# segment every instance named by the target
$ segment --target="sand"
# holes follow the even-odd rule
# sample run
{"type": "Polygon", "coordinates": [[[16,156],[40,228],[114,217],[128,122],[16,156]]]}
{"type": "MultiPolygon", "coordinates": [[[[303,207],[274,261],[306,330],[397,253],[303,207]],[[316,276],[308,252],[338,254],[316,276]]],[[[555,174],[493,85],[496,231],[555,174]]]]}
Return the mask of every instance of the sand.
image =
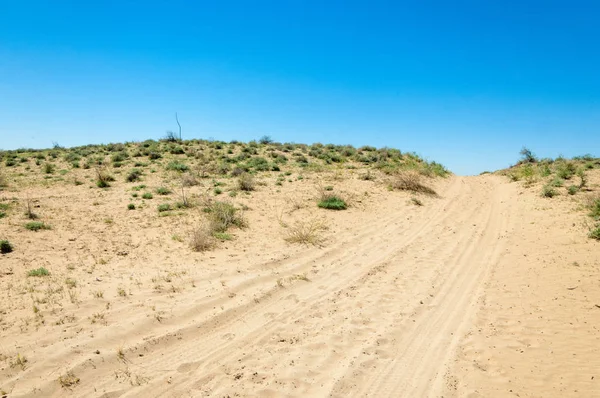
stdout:
{"type": "MultiPolygon", "coordinates": [[[[416,206],[407,192],[389,192],[381,181],[362,181],[354,172],[314,174],[277,187],[267,178],[256,192],[230,199],[239,206],[245,206],[249,228],[233,231],[234,238],[203,254],[190,251],[187,238],[203,216],[200,209],[186,210],[185,214],[159,217],[155,206],[166,199],[156,196],[145,206],[129,212],[130,186],[119,186],[103,191],[85,185],[38,188],[2,193],[4,200],[30,198],[51,230],[26,231],[21,212],[1,220],[0,236],[10,236],[16,251],[0,258],[0,389],[9,396],[80,397],[329,397],[466,397],[600,397],[600,244],[585,237],[584,215],[575,197],[541,198],[538,192],[500,176],[452,177],[431,182],[440,197],[418,196],[424,206],[416,206]],[[283,239],[295,222],[314,219],[326,225],[320,246],[290,244],[283,239]],[[351,203],[349,210],[334,212],[315,207],[315,184],[333,184],[351,203]],[[51,272],[47,277],[26,277],[27,271],[43,266],[51,272]]],[[[193,187],[189,193],[200,196],[207,187],[193,187]]],[[[600,176],[593,175],[591,186],[597,186],[600,176]]]]}

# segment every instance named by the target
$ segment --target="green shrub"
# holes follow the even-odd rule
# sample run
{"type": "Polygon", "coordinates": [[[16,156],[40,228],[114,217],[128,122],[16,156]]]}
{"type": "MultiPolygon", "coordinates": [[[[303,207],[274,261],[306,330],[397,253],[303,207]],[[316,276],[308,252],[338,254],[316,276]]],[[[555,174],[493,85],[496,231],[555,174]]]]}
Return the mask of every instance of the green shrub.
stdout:
{"type": "Polygon", "coordinates": [[[153,195],[151,193],[147,192],[142,195],[143,200],[144,199],[153,199],[153,195]]]}
{"type": "Polygon", "coordinates": [[[247,191],[247,192],[256,190],[255,189],[255,182],[254,177],[250,174],[246,174],[246,173],[241,175],[238,179],[238,188],[243,191],[247,191]]]}
{"type": "Polygon", "coordinates": [[[177,171],[180,172],[184,172],[189,170],[189,168],[186,164],[175,161],[171,161],[166,167],[167,170],[177,171]]]}
{"type": "Polygon", "coordinates": [[[36,221],[32,221],[25,224],[25,228],[29,230],[34,231],[43,230],[43,229],[47,230],[51,229],[51,227],[45,223],[36,221]]]}
{"type": "Polygon", "coordinates": [[[158,206],[158,211],[159,213],[162,212],[170,211],[172,209],[170,204],[168,203],[164,203],[159,205],[158,206]]]}
{"type": "Polygon", "coordinates": [[[570,162],[560,162],[557,167],[556,172],[557,176],[562,179],[569,180],[576,172],[576,168],[574,164],[570,162]]]}
{"type": "Polygon", "coordinates": [[[37,269],[33,269],[29,271],[28,270],[27,276],[34,277],[39,277],[46,276],[50,275],[49,271],[45,268],[43,267],[41,267],[37,269]]]}
{"type": "Polygon", "coordinates": [[[9,241],[7,240],[0,240],[0,253],[5,254],[9,253],[13,251],[13,247],[9,241]]]}
{"type": "Polygon", "coordinates": [[[229,227],[236,226],[239,228],[244,228],[248,225],[244,217],[239,214],[239,210],[229,203],[217,201],[211,204],[206,210],[208,215],[210,231],[213,233],[225,233],[229,227]]]}
{"type": "Polygon", "coordinates": [[[138,169],[133,168],[127,176],[126,179],[126,181],[131,182],[139,181],[142,174],[142,172],[138,169]]]}
{"type": "Polygon", "coordinates": [[[135,210],[135,204],[131,203],[130,204],[129,203],[127,207],[128,209],[129,210],[135,210]]]}
{"type": "Polygon", "coordinates": [[[579,191],[579,187],[575,185],[572,185],[567,188],[568,195],[574,195],[579,191]]]}
{"type": "Polygon", "coordinates": [[[318,207],[327,209],[336,210],[343,210],[347,209],[347,205],[345,201],[339,197],[334,195],[324,195],[318,203],[318,207]]]}
{"type": "Polygon", "coordinates": [[[564,184],[564,180],[561,179],[557,177],[558,178],[554,178],[548,185],[552,187],[562,187],[564,184]]]}
{"type": "Polygon", "coordinates": [[[168,195],[172,193],[173,192],[169,189],[165,187],[160,187],[156,189],[156,193],[160,195],[168,195]]]}
{"type": "Polygon", "coordinates": [[[588,236],[593,239],[600,240],[600,226],[597,227],[591,230],[588,236]]]}
{"type": "Polygon", "coordinates": [[[542,197],[552,198],[553,197],[557,195],[558,195],[558,193],[554,188],[549,185],[547,185],[542,188],[542,194],[541,192],[542,197]]]}
{"type": "Polygon", "coordinates": [[[51,163],[45,163],[44,165],[44,169],[43,169],[46,174],[50,174],[54,173],[55,169],[55,165],[51,163]]]}

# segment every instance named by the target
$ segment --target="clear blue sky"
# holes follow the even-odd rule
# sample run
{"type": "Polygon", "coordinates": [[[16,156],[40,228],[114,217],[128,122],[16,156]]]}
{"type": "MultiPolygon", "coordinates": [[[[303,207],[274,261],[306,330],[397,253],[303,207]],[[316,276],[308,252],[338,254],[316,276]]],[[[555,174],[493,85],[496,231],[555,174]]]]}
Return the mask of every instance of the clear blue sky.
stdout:
{"type": "Polygon", "coordinates": [[[176,128],[174,113],[179,112],[185,138],[207,138],[248,141],[267,134],[279,142],[315,142],[396,147],[442,163],[458,174],[471,174],[504,167],[516,161],[523,144],[542,157],[569,156],[590,153],[600,157],[600,1],[564,1],[284,1],[52,1],[0,0],[0,149],[49,147],[54,140],[64,146],[155,139],[176,128]]]}

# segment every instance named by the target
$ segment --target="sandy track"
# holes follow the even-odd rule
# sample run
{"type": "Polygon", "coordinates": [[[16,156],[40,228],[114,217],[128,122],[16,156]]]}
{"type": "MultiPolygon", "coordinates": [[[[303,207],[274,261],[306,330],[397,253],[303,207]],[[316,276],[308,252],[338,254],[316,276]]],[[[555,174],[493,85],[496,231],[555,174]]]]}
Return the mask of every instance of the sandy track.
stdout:
{"type": "MultiPolygon", "coordinates": [[[[334,243],[320,250],[307,250],[287,259],[258,265],[256,275],[248,275],[228,287],[230,297],[237,297],[235,303],[225,306],[222,298],[197,296],[179,316],[163,326],[150,329],[144,319],[96,337],[94,348],[104,341],[107,346],[127,340],[126,355],[120,360],[111,352],[88,358],[51,344],[38,350],[38,357],[47,358],[33,370],[40,378],[34,389],[46,395],[62,396],[65,392],[56,384],[55,363],[67,362],[76,375],[85,381],[69,393],[76,396],[349,396],[437,396],[443,391],[445,374],[459,342],[472,322],[484,279],[503,253],[507,234],[512,229],[515,200],[510,200],[515,188],[496,176],[464,178],[454,177],[441,193],[441,197],[414,215],[389,210],[372,219],[358,230],[341,231],[334,243]]],[[[92,345],[82,335],[77,346],[82,352],[91,351],[92,345]]]]}

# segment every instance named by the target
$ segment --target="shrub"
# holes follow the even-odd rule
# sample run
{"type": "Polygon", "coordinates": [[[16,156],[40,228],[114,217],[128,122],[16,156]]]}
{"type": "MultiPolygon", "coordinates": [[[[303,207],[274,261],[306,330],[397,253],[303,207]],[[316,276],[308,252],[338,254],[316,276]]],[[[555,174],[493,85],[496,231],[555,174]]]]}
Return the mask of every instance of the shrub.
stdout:
{"type": "Polygon", "coordinates": [[[143,200],[144,199],[153,199],[153,195],[151,193],[147,192],[142,195],[143,200]]]}
{"type": "Polygon", "coordinates": [[[220,202],[218,201],[213,203],[207,208],[210,231],[213,233],[217,232],[222,233],[226,232],[229,227],[236,226],[239,228],[244,228],[248,225],[244,217],[239,214],[239,210],[235,208],[232,204],[225,202],[220,202]]]}
{"type": "Polygon", "coordinates": [[[5,254],[9,253],[13,251],[13,247],[9,241],[7,240],[0,240],[0,252],[1,254],[5,254]]]}
{"type": "Polygon", "coordinates": [[[521,163],[533,163],[537,162],[537,159],[531,150],[525,147],[523,147],[519,153],[522,156],[521,163]]]}
{"type": "Polygon", "coordinates": [[[574,195],[579,191],[579,187],[575,185],[572,185],[567,188],[568,195],[574,195]]]}
{"type": "Polygon", "coordinates": [[[39,277],[46,276],[50,275],[49,271],[45,268],[43,267],[41,267],[37,269],[33,269],[29,271],[28,270],[27,276],[34,277],[39,277]]]}
{"type": "Polygon", "coordinates": [[[253,176],[249,174],[246,173],[241,175],[238,179],[238,188],[243,191],[254,191],[255,189],[255,181],[253,176]]]}
{"type": "Polygon", "coordinates": [[[128,209],[129,210],[135,210],[135,204],[131,203],[130,204],[129,203],[127,207],[128,209]]]}
{"type": "Polygon", "coordinates": [[[186,164],[175,161],[171,161],[166,167],[167,170],[182,172],[188,171],[190,169],[189,168],[186,164]]]}
{"type": "Polygon", "coordinates": [[[215,244],[214,239],[210,231],[210,229],[205,226],[196,229],[192,232],[190,246],[193,251],[199,252],[203,252],[211,249],[215,244]]]}
{"type": "Polygon", "coordinates": [[[333,210],[343,210],[347,209],[347,205],[345,201],[341,198],[335,195],[323,195],[318,203],[318,207],[333,210]]]}
{"type": "Polygon", "coordinates": [[[413,171],[404,171],[396,174],[392,181],[390,185],[393,189],[409,191],[414,192],[427,194],[428,195],[437,196],[437,193],[431,188],[425,185],[421,181],[422,177],[417,172],[413,171]]]}
{"type": "Polygon", "coordinates": [[[600,226],[597,227],[591,230],[588,236],[593,239],[600,240],[600,226]]]}
{"type": "Polygon", "coordinates": [[[315,219],[310,220],[300,221],[287,228],[286,235],[284,238],[287,242],[294,243],[298,243],[308,245],[319,245],[324,241],[320,233],[328,228],[326,226],[321,220],[315,219]]]}
{"type": "Polygon", "coordinates": [[[171,205],[168,203],[163,203],[165,204],[160,204],[158,207],[158,212],[165,212],[171,210],[171,205]]]}
{"type": "Polygon", "coordinates": [[[51,163],[45,163],[44,166],[44,171],[46,174],[50,174],[54,173],[55,169],[55,165],[51,163]]]}
{"type": "Polygon", "coordinates": [[[25,223],[25,228],[32,231],[36,231],[44,229],[49,230],[47,229],[51,229],[51,227],[43,222],[33,221],[26,224],[25,223]]]}
{"type": "Polygon", "coordinates": [[[168,195],[172,193],[173,192],[169,189],[165,187],[160,187],[156,189],[156,193],[160,195],[168,195]]]}
{"type": "Polygon", "coordinates": [[[138,169],[132,169],[126,178],[126,181],[131,182],[139,181],[142,174],[142,172],[138,169]]]}
{"type": "Polygon", "coordinates": [[[564,184],[564,180],[561,179],[557,177],[558,178],[554,178],[548,185],[552,187],[562,187],[564,184]]]}
{"type": "Polygon", "coordinates": [[[114,177],[109,174],[105,171],[103,170],[97,169],[96,174],[97,178],[96,181],[96,185],[100,188],[105,188],[110,187],[109,181],[110,182],[114,181],[114,177]]]}
{"type": "Polygon", "coordinates": [[[563,179],[568,180],[576,173],[576,169],[574,164],[570,162],[562,162],[557,166],[556,173],[558,177],[563,179]]]}
{"type": "Polygon", "coordinates": [[[541,192],[542,197],[552,198],[553,197],[557,195],[558,195],[558,193],[552,186],[548,185],[547,185],[542,188],[542,194],[541,192]]]}

